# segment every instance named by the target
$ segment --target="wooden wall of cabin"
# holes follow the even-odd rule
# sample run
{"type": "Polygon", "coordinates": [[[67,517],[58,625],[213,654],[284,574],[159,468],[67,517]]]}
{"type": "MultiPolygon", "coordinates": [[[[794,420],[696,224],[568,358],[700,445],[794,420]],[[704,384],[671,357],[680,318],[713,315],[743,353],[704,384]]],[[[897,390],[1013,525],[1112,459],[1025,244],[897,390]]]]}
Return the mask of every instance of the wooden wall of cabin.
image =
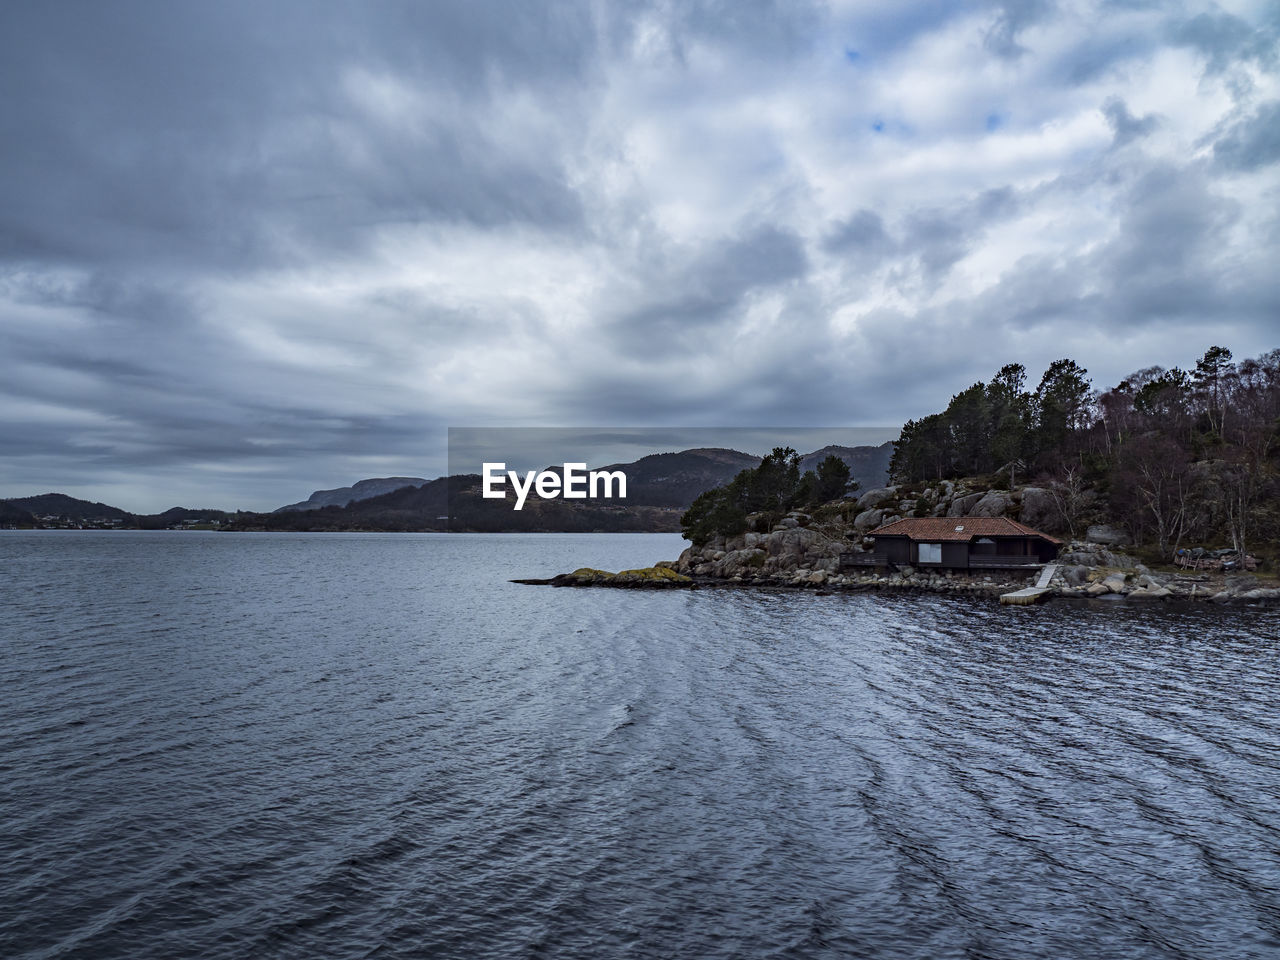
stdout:
{"type": "Polygon", "coordinates": [[[915,552],[914,545],[906,537],[876,537],[874,549],[876,553],[883,553],[890,562],[901,564],[913,563],[915,559],[915,552]]]}

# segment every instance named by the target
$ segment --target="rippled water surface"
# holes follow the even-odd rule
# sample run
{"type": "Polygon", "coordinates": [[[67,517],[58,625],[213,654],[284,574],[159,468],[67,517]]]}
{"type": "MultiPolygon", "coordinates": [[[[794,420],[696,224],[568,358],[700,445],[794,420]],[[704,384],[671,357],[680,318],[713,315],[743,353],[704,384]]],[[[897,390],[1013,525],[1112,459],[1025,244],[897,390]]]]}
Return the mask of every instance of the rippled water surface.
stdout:
{"type": "Polygon", "coordinates": [[[618,569],[676,555],[679,539],[662,536],[311,535],[45,532],[0,535],[0,957],[966,957],[1280,957],[1280,614],[1274,609],[1065,604],[1016,609],[969,599],[717,591],[655,593],[518,586],[505,581],[587,565],[618,569]]]}

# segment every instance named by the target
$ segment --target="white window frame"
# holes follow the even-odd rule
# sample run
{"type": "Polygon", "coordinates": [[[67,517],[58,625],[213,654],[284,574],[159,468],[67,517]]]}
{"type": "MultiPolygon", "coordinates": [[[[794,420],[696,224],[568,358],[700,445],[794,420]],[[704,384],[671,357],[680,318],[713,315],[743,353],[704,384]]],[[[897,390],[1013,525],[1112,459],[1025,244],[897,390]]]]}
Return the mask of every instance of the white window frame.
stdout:
{"type": "Polygon", "coordinates": [[[942,543],[926,543],[922,542],[917,544],[917,548],[918,563],[923,564],[942,564],[942,543]],[[929,557],[926,557],[926,548],[928,548],[929,557]]]}

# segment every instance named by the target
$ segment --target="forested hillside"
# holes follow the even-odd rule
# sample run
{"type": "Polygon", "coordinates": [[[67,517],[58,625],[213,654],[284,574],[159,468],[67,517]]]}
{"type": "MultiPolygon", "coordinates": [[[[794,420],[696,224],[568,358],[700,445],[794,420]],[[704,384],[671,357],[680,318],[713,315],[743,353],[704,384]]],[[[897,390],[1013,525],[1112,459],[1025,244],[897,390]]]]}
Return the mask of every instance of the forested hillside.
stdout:
{"type": "Polygon", "coordinates": [[[1189,542],[1224,542],[1241,551],[1280,540],[1280,349],[1236,363],[1230,350],[1215,345],[1187,370],[1154,366],[1137,371],[1109,389],[1095,390],[1084,368],[1068,358],[1052,363],[1035,389],[1027,389],[1025,368],[1018,364],[1005,365],[988,383],[978,382],[953,397],[943,412],[905,423],[889,469],[895,482],[908,483],[992,474],[992,485],[1011,485],[1032,480],[1055,491],[1066,515],[1100,499],[1110,520],[1123,525],[1136,540],[1167,552],[1189,542]]]}

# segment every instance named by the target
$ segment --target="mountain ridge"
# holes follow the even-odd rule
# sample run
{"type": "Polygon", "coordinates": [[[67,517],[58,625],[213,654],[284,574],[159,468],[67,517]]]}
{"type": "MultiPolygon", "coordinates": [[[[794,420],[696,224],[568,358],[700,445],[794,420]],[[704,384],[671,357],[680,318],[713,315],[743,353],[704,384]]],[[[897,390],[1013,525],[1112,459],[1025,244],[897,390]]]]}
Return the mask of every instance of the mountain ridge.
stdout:
{"type": "Polygon", "coordinates": [[[319,509],[326,506],[346,506],[349,502],[365,500],[411,486],[417,487],[429,482],[424,478],[410,477],[365,478],[349,486],[315,491],[305,500],[279,507],[273,512],[304,511],[319,509]]]}
{"type": "MultiPolygon", "coordinates": [[[[109,505],[52,493],[38,496],[0,499],[0,521],[8,525],[37,525],[33,515],[66,517],[69,522],[118,521],[114,526],[160,529],[207,522],[225,529],[256,530],[370,530],[411,531],[456,530],[679,531],[679,517],[699,494],[733,479],[741,470],[757,467],[763,458],[730,448],[702,448],[649,454],[627,463],[614,463],[598,469],[623,470],[628,475],[628,496],[626,502],[586,503],[531,498],[522,511],[513,511],[508,504],[479,497],[479,475],[459,475],[428,480],[410,477],[369,478],[344,487],[316,491],[306,500],[267,512],[202,510],[174,507],[156,514],[133,514],[109,505]]],[[[802,457],[802,468],[809,469],[831,452],[844,460],[864,489],[885,484],[892,442],[875,447],[844,447],[829,445],[802,457]]]]}

